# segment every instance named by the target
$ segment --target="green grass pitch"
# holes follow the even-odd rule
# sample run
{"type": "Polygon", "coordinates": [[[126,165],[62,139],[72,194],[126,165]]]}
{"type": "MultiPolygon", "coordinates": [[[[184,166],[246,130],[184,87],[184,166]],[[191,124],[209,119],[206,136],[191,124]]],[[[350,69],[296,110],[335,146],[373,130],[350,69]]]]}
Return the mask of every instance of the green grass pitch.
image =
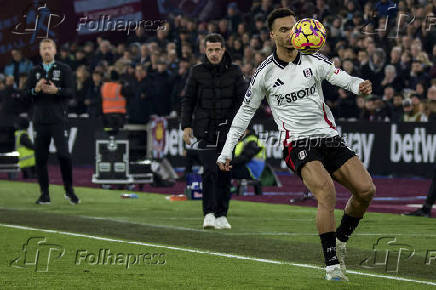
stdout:
{"type": "MultiPolygon", "coordinates": [[[[76,187],[76,192],[83,202],[74,207],[64,199],[62,186],[51,186],[51,204],[42,206],[34,204],[38,196],[37,184],[4,181],[0,181],[0,289],[206,289],[210,288],[229,289],[425,289],[436,288],[436,236],[434,219],[408,217],[390,214],[368,213],[350,240],[347,259],[350,283],[323,281],[322,253],[315,225],[316,209],[294,206],[232,201],[228,218],[233,228],[229,231],[202,231],[201,203],[197,201],[172,202],[165,200],[164,195],[139,193],[139,199],[120,199],[121,191],[111,191],[76,187]],[[389,253],[388,260],[384,259],[383,253],[389,253]]],[[[336,211],[338,223],[342,212],[336,211]]]]}

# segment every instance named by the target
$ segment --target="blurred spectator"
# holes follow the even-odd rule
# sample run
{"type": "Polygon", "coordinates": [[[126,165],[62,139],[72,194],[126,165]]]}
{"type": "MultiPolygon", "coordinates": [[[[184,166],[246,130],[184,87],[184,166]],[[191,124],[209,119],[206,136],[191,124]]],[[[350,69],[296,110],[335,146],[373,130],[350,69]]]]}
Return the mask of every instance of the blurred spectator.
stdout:
{"type": "Polygon", "coordinates": [[[410,80],[409,87],[411,88],[415,88],[417,84],[417,83],[421,82],[426,84],[429,82],[429,78],[424,70],[423,66],[420,61],[416,60],[413,60],[410,72],[410,80]]]}
{"type": "Polygon", "coordinates": [[[435,122],[436,124],[436,99],[434,100],[429,100],[428,103],[428,122],[435,122]]]}
{"type": "Polygon", "coordinates": [[[255,2],[251,12],[250,14],[255,15],[260,14],[261,16],[262,14],[265,20],[266,18],[266,17],[273,9],[273,5],[272,7],[273,1],[271,0],[261,0],[260,3],[260,5],[255,2]]]}
{"type": "Polygon", "coordinates": [[[59,61],[60,61],[69,65],[70,66],[73,64],[74,58],[70,53],[70,52],[67,46],[66,47],[65,45],[60,48],[60,52],[58,57],[59,61]]]}
{"type": "Polygon", "coordinates": [[[436,100],[436,87],[435,85],[431,87],[430,87],[427,92],[427,99],[431,101],[436,100]]]}
{"type": "Polygon", "coordinates": [[[373,95],[374,96],[368,96],[365,101],[365,105],[363,115],[360,117],[364,120],[371,121],[384,121],[386,122],[390,120],[390,116],[389,107],[379,98],[373,95]]]}
{"type": "Polygon", "coordinates": [[[238,10],[238,6],[237,2],[232,2],[227,5],[227,14],[226,18],[228,21],[229,26],[231,31],[236,31],[238,28],[239,23],[240,25],[241,19],[240,14],[238,10]]]}
{"type": "Polygon", "coordinates": [[[403,102],[404,116],[403,118],[404,122],[426,122],[427,120],[426,116],[422,110],[421,101],[417,98],[412,99],[405,99],[403,102]]]}
{"type": "Polygon", "coordinates": [[[375,9],[377,13],[377,16],[381,17],[384,16],[389,16],[391,17],[395,15],[397,8],[396,10],[396,5],[393,1],[389,0],[381,0],[375,4],[375,9]]]}
{"type": "Polygon", "coordinates": [[[373,55],[370,58],[369,62],[369,66],[371,70],[371,76],[369,79],[371,80],[373,87],[373,93],[379,95],[383,94],[382,93],[382,87],[380,81],[381,80],[383,80],[384,76],[384,67],[386,59],[386,54],[384,50],[380,48],[377,48],[373,55]]]}
{"type": "Polygon", "coordinates": [[[151,105],[153,114],[160,116],[168,116],[171,111],[171,97],[172,85],[171,78],[168,72],[167,68],[167,64],[163,58],[159,58],[157,62],[157,71],[152,75],[153,81],[153,89],[151,97],[151,105]]]}
{"type": "Polygon", "coordinates": [[[384,69],[384,77],[381,82],[381,86],[383,89],[389,86],[398,91],[402,90],[403,86],[402,82],[398,76],[397,75],[396,67],[393,65],[386,65],[384,69]]]}
{"type": "Polygon", "coordinates": [[[110,131],[115,134],[117,134],[118,130],[124,126],[126,113],[126,101],[125,96],[126,94],[125,89],[119,81],[119,74],[115,71],[110,71],[110,81],[104,82],[101,88],[102,103],[103,121],[104,126],[106,130],[110,131]]]}
{"type": "Polygon", "coordinates": [[[151,64],[150,55],[149,57],[148,49],[146,44],[142,44],[140,50],[140,56],[139,63],[143,65],[147,65],[147,66],[151,64]]]}
{"type": "Polygon", "coordinates": [[[403,96],[400,94],[396,94],[393,98],[392,111],[391,118],[391,122],[397,123],[403,121],[404,114],[403,105],[403,96]]]}
{"type": "MultiPolygon", "coordinates": [[[[329,7],[325,2],[324,0],[317,0],[316,3],[316,17],[315,18],[321,21],[323,21],[326,16],[330,14],[329,7]]],[[[282,7],[289,8],[290,5],[287,5],[282,7]]]]}
{"type": "Polygon", "coordinates": [[[186,93],[185,90],[186,83],[189,73],[189,62],[186,60],[182,59],[179,63],[179,67],[177,73],[173,79],[172,83],[174,84],[173,89],[171,95],[171,109],[176,112],[177,116],[180,116],[181,110],[181,102],[186,93]]]}
{"type": "Polygon", "coordinates": [[[92,68],[93,68],[103,60],[107,61],[108,64],[112,64],[114,61],[114,56],[111,50],[111,45],[109,41],[105,40],[104,40],[100,43],[98,51],[96,54],[93,59],[93,63],[91,64],[92,68]]]}
{"type": "Polygon", "coordinates": [[[390,104],[394,103],[393,102],[394,92],[394,88],[392,86],[388,86],[384,88],[384,92],[383,97],[382,96],[383,101],[388,102],[390,104]]]}
{"type": "Polygon", "coordinates": [[[84,50],[80,49],[75,53],[75,59],[71,61],[71,66],[72,70],[77,70],[78,67],[84,65],[88,65],[88,61],[86,58],[86,54],[84,50]]]}
{"type": "Polygon", "coordinates": [[[369,79],[371,75],[371,70],[369,66],[369,59],[368,52],[365,50],[359,50],[358,55],[358,74],[361,78],[365,79],[369,79]]]}
{"type": "Polygon", "coordinates": [[[27,107],[24,101],[23,94],[22,90],[15,87],[14,76],[10,75],[5,78],[4,89],[0,91],[0,112],[2,116],[7,116],[4,120],[8,118],[13,123],[16,119],[20,113],[26,112],[27,107]]]}
{"type": "Polygon", "coordinates": [[[97,71],[92,72],[92,77],[87,94],[84,100],[84,104],[86,107],[86,112],[92,117],[98,117],[102,115],[101,92],[101,88],[103,80],[103,77],[101,73],[97,71]]]}
{"type": "Polygon", "coordinates": [[[134,69],[134,78],[127,83],[126,84],[126,93],[127,101],[128,119],[130,123],[145,124],[149,121],[150,116],[152,112],[151,101],[153,90],[153,81],[149,75],[145,66],[140,64],[137,64],[134,69]]]}
{"type": "Polygon", "coordinates": [[[341,88],[338,90],[339,98],[336,107],[336,111],[338,120],[356,121],[359,117],[359,109],[357,106],[355,97],[341,88]]]}
{"type": "Polygon", "coordinates": [[[85,104],[85,100],[89,91],[91,84],[90,85],[91,82],[89,77],[89,73],[85,65],[81,65],[83,66],[79,66],[76,72],[76,85],[75,96],[74,101],[75,99],[75,104],[73,108],[73,112],[79,115],[82,114],[87,113],[87,107],[85,104]]]}
{"type": "Polygon", "coordinates": [[[23,58],[21,51],[17,49],[12,49],[11,51],[11,55],[12,59],[11,63],[5,66],[4,71],[5,76],[13,76],[14,78],[14,84],[17,88],[19,84],[19,75],[23,73],[28,74],[34,65],[28,60],[23,58]]]}

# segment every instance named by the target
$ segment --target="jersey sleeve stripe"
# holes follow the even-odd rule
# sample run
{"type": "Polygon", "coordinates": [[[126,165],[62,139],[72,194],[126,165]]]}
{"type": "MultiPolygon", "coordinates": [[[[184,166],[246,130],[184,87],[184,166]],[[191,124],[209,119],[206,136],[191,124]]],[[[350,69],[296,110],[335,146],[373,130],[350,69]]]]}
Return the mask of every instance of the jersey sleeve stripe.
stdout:
{"type": "Polygon", "coordinates": [[[325,62],[330,65],[334,63],[330,61],[330,59],[329,61],[327,57],[322,56],[318,54],[319,55],[315,54],[307,54],[310,56],[315,58],[319,60],[321,60],[325,62]]]}
{"type": "Polygon", "coordinates": [[[271,55],[270,57],[269,57],[261,63],[253,75],[251,79],[251,85],[254,85],[255,81],[256,78],[259,73],[269,64],[273,61],[273,59],[271,55]]]}

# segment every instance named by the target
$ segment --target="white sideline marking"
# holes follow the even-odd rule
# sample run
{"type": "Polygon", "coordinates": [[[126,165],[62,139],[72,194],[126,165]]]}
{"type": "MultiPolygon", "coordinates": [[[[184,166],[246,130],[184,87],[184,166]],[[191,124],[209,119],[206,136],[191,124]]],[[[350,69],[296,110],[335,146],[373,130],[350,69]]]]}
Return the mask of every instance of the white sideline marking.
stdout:
{"type": "MultiPolygon", "coordinates": [[[[0,226],[17,229],[37,231],[59,234],[69,236],[81,237],[98,240],[121,243],[168,249],[173,250],[193,253],[210,255],[243,260],[247,260],[272,264],[288,265],[303,268],[308,268],[320,270],[324,270],[323,267],[307,264],[302,264],[286,262],[268,259],[257,258],[239,255],[215,252],[200,250],[155,244],[143,242],[130,241],[108,238],[97,236],[75,233],[45,229],[41,229],[24,226],[5,224],[0,224],[0,226]]],[[[384,275],[367,273],[363,272],[349,270],[347,273],[363,276],[375,277],[406,282],[413,282],[415,283],[436,286],[436,282],[433,282],[421,280],[416,280],[407,278],[384,275]]]]}

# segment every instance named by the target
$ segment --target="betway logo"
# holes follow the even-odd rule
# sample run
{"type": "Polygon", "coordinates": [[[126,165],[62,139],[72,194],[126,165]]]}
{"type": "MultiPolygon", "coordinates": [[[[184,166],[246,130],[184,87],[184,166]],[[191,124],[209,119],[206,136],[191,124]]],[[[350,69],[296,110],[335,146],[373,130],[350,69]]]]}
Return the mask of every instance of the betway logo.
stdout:
{"type": "Polygon", "coordinates": [[[415,128],[414,133],[412,134],[406,134],[402,135],[397,133],[397,125],[392,124],[391,128],[391,132],[390,157],[391,161],[396,163],[402,161],[407,163],[412,162],[418,162],[431,163],[435,162],[436,148],[436,134],[427,134],[425,128],[415,128]]]}

